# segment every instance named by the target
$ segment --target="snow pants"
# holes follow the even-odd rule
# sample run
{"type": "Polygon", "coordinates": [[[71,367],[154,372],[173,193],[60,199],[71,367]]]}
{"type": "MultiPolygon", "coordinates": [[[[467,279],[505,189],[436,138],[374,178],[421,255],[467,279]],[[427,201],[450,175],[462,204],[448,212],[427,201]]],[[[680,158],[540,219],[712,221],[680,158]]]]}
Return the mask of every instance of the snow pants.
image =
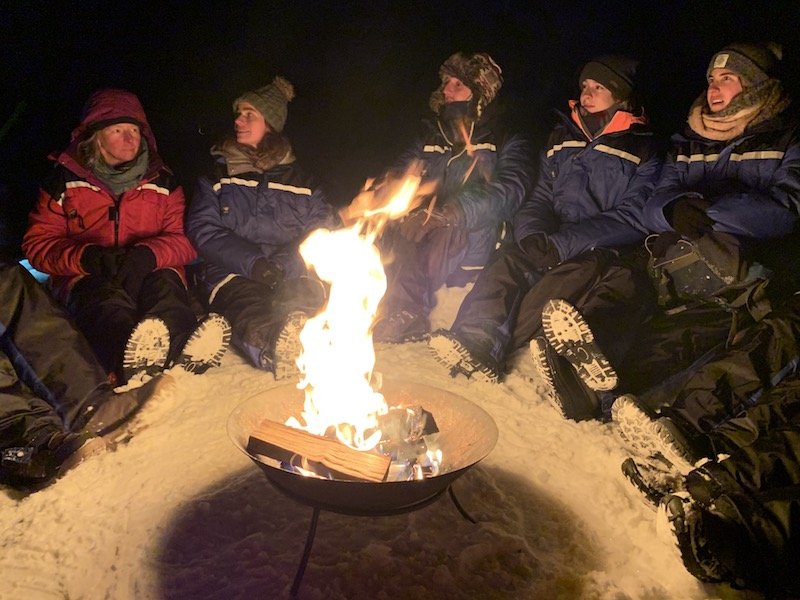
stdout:
{"type": "Polygon", "coordinates": [[[622,250],[595,249],[563,263],[547,272],[533,289],[524,303],[525,316],[519,316],[517,327],[520,331],[519,342],[523,343],[539,331],[542,307],[550,298],[563,298],[575,306],[588,324],[597,343],[617,373],[619,382],[614,394],[633,393],[638,395],[663,381],[672,375],[692,366],[699,358],[726,341],[735,325],[750,324],[752,320],[744,309],[733,309],[721,303],[700,301],[666,309],[659,304],[657,293],[647,269],[647,254],[643,247],[628,251],[622,250]]]}
{"type": "Polygon", "coordinates": [[[470,350],[491,358],[502,367],[510,354],[525,345],[541,331],[541,313],[547,301],[554,298],[563,298],[592,315],[593,320],[604,325],[603,332],[614,332],[609,338],[622,353],[631,345],[629,321],[641,322],[654,310],[655,295],[646,273],[629,265],[629,260],[612,250],[600,249],[586,252],[547,271],[536,268],[516,244],[506,246],[495,253],[463,302],[451,330],[470,350]]]}
{"type": "MultiPolygon", "coordinates": [[[[725,453],[752,443],[761,431],[786,420],[779,412],[782,403],[771,401],[777,396],[770,391],[788,377],[796,373],[800,359],[800,296],[794,295],[760,321],[741,331],[730,346],[722,344],[696,361],[692,367],[678,373],[639,396],[638,400],[652,411],[669,417],[694,439],[707,437],[712,454],[725,453]]],[[[786,398],[788,394],[782,393],[778,397],[786,398]]]]}
{"type": "Polygon", "coordinates": [[[737,447],[727,447],[728,455],[706,463],[686,476],[686,489],[701,508],[702,527],[709,549],[728,571],[736,574],[735,585],[762,591],[770,597],[794,597],[800,593],[800,579],[797,575],[797,566],[800,562],[800,380],[794,375],[766,393],[760,404],[744,411],[740,418],[758,424],[758,430],[753,430],[750,443],[737,447]]]}
{"type": "Polygon", "coordinates": [[[404,310],[427,318],[435,305],[435,292],[446,283],[451,275],[458,274],[467,251],[467,232],[461,228],[451,227],[442,227],[432,230],[419,244],[404,238],[396,227],[388,227],[380,242],[388,283],[387,291],[380,310],[381,315],[389,315],[404,310]]]}
{"type": "Polygon", "coordinates": [[[103,368],[109,373],[117,373],[121,378],[121,364],[126,343],[134,327],[142,320],[149,317],[157,317],[164,321],[170,333],[170,350],[167,359],[168,363],[177,357],[186,341],[197,325],[197,316],[192,306],[186,287],[178,274],[173,269],[160,269],[150,273],[144,280],[138,298],[131,298],[120,285],[104,277],[89,275],[79,280],[71,291],[67,306],[76,323],[88,340],[103,368]]]}
{"type": "Polygon", "coordinates": [[[309,277],[301,277],[284,281],[272,290],[263,284],[238,275],[221,286],[209,300],[209,309],[226,317],[231,324],[232,331],[231,340],[232,345],[240,350],[257,368],[266,368],[273,357],[278,336],[290,312],[301,311],[309,315],[315,314],[321,307],[325,299],[325,289],[319,280],[309,277]]]}
{"type": "Polygon", "coordinates": [[[88,343],[68,317],[62,306],[19,264],[1,262],[0,267],[0,448],[25,445],[43,430],[81,430],[88,405],[101,403],[112,391],[105,372],[98,363],[88,343]]]}

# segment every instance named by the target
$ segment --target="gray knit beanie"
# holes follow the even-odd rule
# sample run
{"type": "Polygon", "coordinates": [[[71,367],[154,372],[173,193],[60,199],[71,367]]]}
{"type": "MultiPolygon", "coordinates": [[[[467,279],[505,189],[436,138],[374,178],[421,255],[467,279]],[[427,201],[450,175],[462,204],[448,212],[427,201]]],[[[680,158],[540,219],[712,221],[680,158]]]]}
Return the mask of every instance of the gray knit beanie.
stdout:
{"type": "Polygon", "coordinates": [[[287,118],[287,105],[294,97],[294,89],[292,83],[280,76],[276,76],[271,83],[254,91],[245,92],[233,102],[234,113],[238,113],[238,105],[242,102],[248,102],[261,113],[270,127],[277,132],[282,132],[287,118]]]}
{"type": "Polygon", "coordinates": [[[710,61],[707,71],[707,78],[714,68],[727,68],[740,76],[744,87],[755,86],[777,75],[778,67],[782,53],[779,47],[773,44],[734,43],[727,46],[715,54],[710,61]]]}

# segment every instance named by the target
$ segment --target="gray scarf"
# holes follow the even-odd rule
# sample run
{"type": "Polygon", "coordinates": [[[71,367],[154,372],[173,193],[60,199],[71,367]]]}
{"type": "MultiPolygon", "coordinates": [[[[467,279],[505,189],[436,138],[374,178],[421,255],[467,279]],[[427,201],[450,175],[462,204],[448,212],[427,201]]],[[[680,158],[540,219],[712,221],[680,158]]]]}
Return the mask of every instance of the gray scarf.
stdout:
{"type": "Polygon", "coordinates": [[[102,158],[93,165],[92,169],[96,177],[107,186],[117,198],[126,191],[137,186],[139,182],[146,172],[149,162],[149,152],[147,144],[144,138],[142,138],[140,153],[132,160],[116,166],[112,166],[106,163],[102,158]]]}

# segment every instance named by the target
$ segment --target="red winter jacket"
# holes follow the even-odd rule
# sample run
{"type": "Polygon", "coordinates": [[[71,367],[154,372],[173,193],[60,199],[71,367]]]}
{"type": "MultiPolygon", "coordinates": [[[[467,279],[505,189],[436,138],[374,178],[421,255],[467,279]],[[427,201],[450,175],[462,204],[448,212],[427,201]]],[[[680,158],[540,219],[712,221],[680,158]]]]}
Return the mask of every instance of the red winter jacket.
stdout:
{"type": "Polygon", "coordinates": [[[184,216],[185,200],[182,188],[173,182],[172,174],[158,156],[155,140],[139,100],[134,94],[120,90],[102,90],[91,97],[80,125],[73,131],[70,146],[59,154],[50,156],[57,164],[53,177],[40,191],[38,203],[30,215],[28,229],[23,240],[23,251],[36,269],[51,275],[54,292],[63,302],[76,281],[86,273],[79,264],[82,254],[88,245],[117,246],[146,245],[156,256],[157,268],[173,268],[184,278],[183,266],[195,258],[197,254],[184,233],[184,216]],[[149,153],[148,168],[137,186],[126,191],[118,198],[89,170],[77,161],[77,145],[95,130],[88,127],[124,117],[133,118],[140,124],[142,136],[147,142],[149,153]]]}

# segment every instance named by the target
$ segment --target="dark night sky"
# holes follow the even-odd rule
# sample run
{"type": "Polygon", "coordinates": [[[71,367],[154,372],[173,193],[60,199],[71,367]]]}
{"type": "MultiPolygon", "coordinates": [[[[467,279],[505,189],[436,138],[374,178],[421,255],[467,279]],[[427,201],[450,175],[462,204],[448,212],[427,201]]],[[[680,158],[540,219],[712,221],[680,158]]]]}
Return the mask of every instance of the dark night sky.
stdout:
{"type": "Polygon", "coordinates": [[[5,1],[1,10],[0,39],[2,44],[0,125],[21,109],[0,142],[0,159],[5,168],[0,179],[12,192],[12,200],[3,199],[9,212],[25,214],[35,195],[36,185],[48,173],[47,154],[65,146],[86,98],[94,89],[113,86],[127,88],[140,96],[164,157],[190,193],[197,176],[209,165],[208,147],[231,126],[231,101],[243,91],[263,86],[278,72],[294,83],[297,96],[290,106],[286,130],[302,163],[325,183],[333,200],[346,203],[366,177],[379,173],[412,139],[421,117],[427,116],[427,97],[438,83],[437,66],[454,51],[488,51],[503,68],[505,81],[501,95],[520,124],[539,146],[553,122],[549,109],[562,106],[575,94],[578,68],[594,54],[622,52],[640,59],[641,91],[655,130],[664,136],[680,128],[690,103],[703,89],[705,68],[711,54],[732,40],[773,40],[782,44],[790,72],[797,72],[800,1],[555,2],[492,0],[392,2],[385,0],[362,2],[292,0],[240,2],[96,2],[5,1]]]}

